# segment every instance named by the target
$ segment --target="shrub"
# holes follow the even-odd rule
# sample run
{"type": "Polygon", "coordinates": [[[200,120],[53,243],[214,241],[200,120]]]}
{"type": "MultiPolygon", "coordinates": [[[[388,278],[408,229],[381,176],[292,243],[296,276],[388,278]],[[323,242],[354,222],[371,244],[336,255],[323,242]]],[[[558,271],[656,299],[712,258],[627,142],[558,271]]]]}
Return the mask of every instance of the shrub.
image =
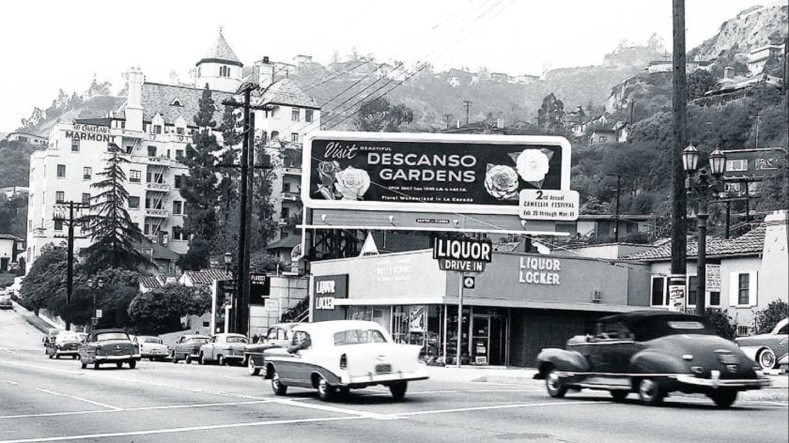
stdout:
{"type": "Polygon", "coordinates": [[[763,309],[756,312],[754,318],[754,329],[757,334],[767,333],[771,331],[777,323],[785,318],[789,317],[789,303],[783,300],[778,300],[769,303],[766,308],[763,309]]]}
{"type": "Polygon", "coordinates": [[[733,323],[726,310],[724,310],[713,308],[708,308],[705,315],[708,322],[715,328],[717,335],[732,341],[736,335],[736,327],[733,323]]]}

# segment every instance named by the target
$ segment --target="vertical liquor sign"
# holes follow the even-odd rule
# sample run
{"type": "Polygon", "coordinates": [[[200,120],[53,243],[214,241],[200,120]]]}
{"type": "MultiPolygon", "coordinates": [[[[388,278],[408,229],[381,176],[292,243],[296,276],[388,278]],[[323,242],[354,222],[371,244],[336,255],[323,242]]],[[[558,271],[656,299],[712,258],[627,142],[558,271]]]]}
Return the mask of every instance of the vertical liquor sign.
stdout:
{"type": "Polygon", "coordinates": [[[250,305],[265,305],[270,295],[270,289],[271,281],[270,277],[264,274],[259,274],[251,273],[250,278],[251,283],[250,290],[250,305]]]}

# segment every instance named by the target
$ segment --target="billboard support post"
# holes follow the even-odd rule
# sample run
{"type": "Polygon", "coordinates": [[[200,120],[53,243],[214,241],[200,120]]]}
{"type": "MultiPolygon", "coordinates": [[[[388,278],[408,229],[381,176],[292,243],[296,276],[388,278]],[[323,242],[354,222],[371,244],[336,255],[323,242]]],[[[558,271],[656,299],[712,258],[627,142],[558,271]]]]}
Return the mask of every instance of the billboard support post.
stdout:
{"type": "Polygon", "coordinates": [[[458,283],[459,287],[458,291],[458,317],[457,338],[456,361],[457,366],[459,369],[462,365],[461,358],[462,352],[461,348],[462,340],[462,330],[463,302],[463,295],[464,291],[463,282],[463,272],[458,272],[458,283]]]}

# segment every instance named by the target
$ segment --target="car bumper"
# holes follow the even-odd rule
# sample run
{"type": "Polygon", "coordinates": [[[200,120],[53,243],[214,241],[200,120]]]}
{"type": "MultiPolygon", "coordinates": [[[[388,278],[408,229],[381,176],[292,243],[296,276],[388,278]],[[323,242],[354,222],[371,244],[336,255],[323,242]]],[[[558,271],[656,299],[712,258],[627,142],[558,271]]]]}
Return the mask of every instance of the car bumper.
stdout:
{"type": "Polygon", "coordinates": [[[63,356],[74,355],[78,355],[78,350],[74,349],[75,350],[57,350],[54,354],[54,356],[63,356]]]}
{"type": "Polygon", "coordinates": [[[681,383],[689,385],[711,388],[735,388],[739,390],[743,390],[760,389],[771,385],[771,381],[765,378],[749,379],[720,379],[713,374],[713,377],[709,378],[699,378],[692,375],[680,375],[676,376],[676,380],[681,383]]]}
{"type": "Polygon", "coordinates": [[[128,355],[106,356],[95,356],[94,359],[97,362],[117,361],[140,360],[142,356],[139,354],[132,355],[128,355]]]}
{"type": "Polygon", "coordinates": [[[401,381],[410,381],[425,380],[429,378],[428,370],[422,370],[413,372],[396,372],[384,374],[350,375],[343,374],[340,378],[341,386],[355,387],[362,387],[401,381]]]}

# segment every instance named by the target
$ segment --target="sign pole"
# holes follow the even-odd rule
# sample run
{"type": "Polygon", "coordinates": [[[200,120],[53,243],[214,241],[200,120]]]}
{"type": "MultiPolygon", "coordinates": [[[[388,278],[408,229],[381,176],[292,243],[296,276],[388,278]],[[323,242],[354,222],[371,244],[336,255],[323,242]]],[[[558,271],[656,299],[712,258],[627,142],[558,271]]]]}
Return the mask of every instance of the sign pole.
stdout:
{"type": "Polygon", "coordinates": [[[456,361],[458,368],[461,368],[461,354],[462,332],[462,321],[463,299],[463,272],[458,272],[459,293],[458,306],[458,317],[457,338],[456,361]]]}

